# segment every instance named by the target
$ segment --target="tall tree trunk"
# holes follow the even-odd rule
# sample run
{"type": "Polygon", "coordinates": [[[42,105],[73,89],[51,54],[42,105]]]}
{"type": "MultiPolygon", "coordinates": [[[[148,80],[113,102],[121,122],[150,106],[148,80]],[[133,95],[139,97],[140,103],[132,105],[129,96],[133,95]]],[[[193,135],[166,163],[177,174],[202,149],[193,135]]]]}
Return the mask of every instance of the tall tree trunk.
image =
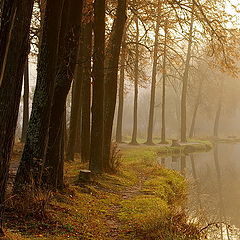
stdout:
{"type": "Polygon", "coordinates": [[[220,119],[222,110],[222,98],[224,86],[223,83],[224,83],[223,80],[221,80],[220,85],[220,90],[219,88],[220,93],[219,100],[218,98],[218,103],[217,107],[216,112],[214,123],[213,134],[214,138],[218,138],[219,130],[220,119]]]}
{"type": "Polygon", "coordinates": [[[191,55],[192,49],[193,35],[194,15],[194,3],[193,1],[192,6],[191,19],[190,26],[188,43],[187,58],[186,56],[185,68],[183,76],[182,96],[181,99],[181,140],[182,142],[186,142],[187,140],[187,95],[188,81],[190,65],[191,55]]]}
{"type": "Polygon", "coordinates": [[[106,5],[105,0],[96,0],[94,6],[94,44],[93,67],[93,85],[92,108],[92,121],[91,134],[90,157],[90,170],[96,173],[103,171],[103,152],[104,130],[104,70],[105,52],[104,54],[105,46],[105,9],[106,5]]]}
{"type": "Polygon", "coordinates": [[[61,22],[61,17],[63,4],[63,0],[58,1],[48,0],[46,4],[46,7],[41,45],[38,62],[37,82],[32,106],[32,110],[27,133],[25,146],[23,152],[19,168],[18,169],[15,181],[15,190],[20,190],[24,185],[32,183],[39,184],[40,179],[41,179],[43,164],[47,147],[51,108],[53,95],[56,72],[58,51],[58,45],[61,22]]]}
{"type": "MultiPolygon", "coordinates": [[[[80,154],[81,152],[81,140],[82,124],[82,88],[81,90],[80,97],[79,102],[80,100],[80,108],[78,113],[76,135],[74,150],[74,153],[76,153],[80,154]]],[[[81,81],[83,81],[82,79],[81,81]]],[[[81,73],[82,75],[82,72],[81,73]]]]}
{"type": "Polygon", "coordinates": [[[134,102],[133,121],[133,126],[132,139],[130,144],[134,145],[138,144],[137,139],[138,120],[138,87],[139,69],[139,43],[138,45],[139,37],[139,26],[138,19],[139,18],[135,17],[136,31],[136,38],[135,55],[134,74],[134,102]]]}
{"type": "Polygon", "coordinates": [[[9,165],[17,122],[18,113],[21,95],[24,68],[27,57],[28,49],[30,24],[34,0],[24,0],[18,1],[15,14],[18,21],[14,21],[10,23],[12,27],[12,34],[8,41],[9,49],[4,57],[6,62],[6,65],[2,74],[2,79],[0,89],[0,133],[1,131],[0,138],[0,236],[4,236],[3,229],[3,223],[5,199],[5,195],[9,169],[9,165]]]}
{"type": "Polygon", "coordinates": [[[8,52],[10,44],[10,41],[13,30],[14,23],[16,18],[17,9],[16,8],[17,4],[17,0],[5,0],[3,4],[3,11],[1,17],[0,37],[0,86],[1,84],[4,76],[3,76],[5,69],[7,61],[8,52]]]}
{"type": "Polygon", "coordinates": [[[197,173],[195,165],[194,155],[192,153],[190,156],[192,169],[192,173],[196,186],[197,198],[199,205],[199,210],[202,211],[203,209],[201,198],[201,188],[199,180],[197,176],[197,173]]]}
{"type": "MultiPolygon", "coordinates": [[[[59,53],[58,66],[58,72],[56,77],[56,81],[52,106],[51,113],[48,145],[46,157],[46,166],[48,170],[48,179],[47,184],[54,188],[62,188],[62,186],[58,186],[59,179],[57,178],[64,175],[59,170],[63,171],[63,168],[60,168],[62,161],[62,148],[64,149],[62,138],[63,136],[63,121],[66,102],[67,96],[71,87],[74,72],[77,61],[79,41],[80,37],[81,24],[82,10],[82,1],[76,0],[69,0],[68,7],[69,5],[69,12],[68,16],[63,16],[62,24],[64,29],[61,30],[60,38],[59,51],[60,53],[60,49],[64,49],[60,55],[59,53]]],[[[63,180],[59,181],[63,182],[63,180]]]]}
{"type": "Polygon", "coordinates": [[[192,119],[191,124],[189,135],[189,138],[193,138],[194,134],[195,126],[197,115],[198,110],[200,103],[196,101],[194,108],[192,119]]]}
{"type": "Polygon", "coordinates": [[[65,106],[64,115],[63,119],[63,123],[64,127],[63,126],[64,130],[63,128],[64,134],[63,132],[64,142],[64,158],[65,158],[67,150],[68,137],[67,122],[67,117],[66,104],[65,106]]]}
{"type": "Polygon", "coordinates": [[[153,60],[152,75],[151,90],[150,103],[149,114],[148,129],[147,136],[147,140],[146,144],[152,145],[153,143],[153,130],[155,102],[156,83],[157,71],[158,58],[159,32],[160,28],[161,12],[162,2],[159,0],[158,3],[158,15],[155,30],[155,34],[154,51],[153,60]]]}
{"type": "Polygon", "coordinates": [[[201,95],[203,82],[203,78],[200,82],[199,86],[198,93],[194,108],[193,115],[192,119],[191,124],[189,135],[189,138],[192,138],[194,135],[195,124],[196,122],[197,114],[201,101],[201,95]]]}
{"type": "Polygon", "coordinates": [[[220,97],[219,101],[218,106],[215,117],[214,125],[214,129],[213,134],[215,138],[218,138],[219,131],[219,127],[220,119],[222,108],[222,100],[220,97]]]}
{"type": "Polygon", "coordinates": [[[180,105],[181,100],[180,93],[178,96],[178,92],[174,92],[176,93],[174,97],[175,112],[176,120],[176,127],[177,131],[178,135],[177,133],[177,138],[180,138],[181,130],[181,103],[180,105]]]}
{"type": "Polygon", "coordinates": [[[168,21],[166,18],[165,23],[165,28],[164,26],[165,35],[164,44],[163,61],[163,74],[162,91],[162,120],[161,137],[161,142],[162,144],[166,144],[167,143],[166,138],[166,120],[165,116],[166,102],[166,81],[167,75],[166,70],[167,70],[166,66],[167,54],[167,48],[168,26],[168,21]]]}
{"type": "Polygon", "coordinates": [[[3,8],[4,0],[0,0],[0,25],[2,21],[2,14],[3,8]]]}
{"type": "Polygon", "coordinates": [[[23,143],[25,142],[27,130],[29,118],[29,71],[28,58],[25,65],[24,74],[24,87],[23,104],[23,122],[22,129],[21,142],[23,143]]]}
{"type": "Polygon", "coordinates": [[[120,71],[119,82],[118,101],[118,110],[117,117],[116,136],[116,142],[118,143],[122,143],[122,135],[123,117],[124,98],[124,90],[125,74],[125,70],[126,52],[126,28],[125,26],[125,31],[123,35],[122,47],[120,61],[120,71]]]}
{"type": "Polygon", "coordinates": [[[64,121],[61,130],[60,128],[61,134],[61,141],[59,149],[60,149],[59,157],[58,172],[57,177],[57,181],[56,185],[58,189],[62,189],[64,186],[64,161],[65,157],[64,152],[65,141],[64,134],[64,121]]]}
{"type": "Polygon", "coordinates": [[[67,153],[66,157],[68,161],[74,161],[75,148],[76,144],[78,128],[79,124],[79,118],[81,107],[81,99],[82,79],[82,65],[80,62],[83,60],[80,60],[82,55],[82,39],[80,42],[79,50],[78,59],[79,64],[76,67],[74,80],[74,84],[72,98],[71,114],[70,119],[69,138],[68,140],[67,153]]]}
{"type": "Polygon", "coordinates": [[[106,59],[105,63],[106,68],[105,79],[105,83],[104,114],[104,157],[103,166],[105,170],[109,170],[111,168],[110,163],[110,157],[112,137],[112,132],[114,117],[116,103],[117,93],[117,84],[118,68],[120,52],[126,19],[126,0],[118,0],[118,5],[115,19],[113,25],[108,45],[106,53],[106,59]]]}
{"type": "Polygon", "coordinates": [[[91,18],[92,14],[92,2],[90,2],[91,5],[85,3],[84,9],[90,9],[86,18],[83,22],[83,53],[82,57],[83,61],[82,68],[82,75],[83,79],[82,88],[82,122],[81,143],[81,158],[82,162],[89,162],[90,158],[90,124],[91,110],[90,112],[91,104],[91,68],[92,46],[92,22],[91,18]]]}

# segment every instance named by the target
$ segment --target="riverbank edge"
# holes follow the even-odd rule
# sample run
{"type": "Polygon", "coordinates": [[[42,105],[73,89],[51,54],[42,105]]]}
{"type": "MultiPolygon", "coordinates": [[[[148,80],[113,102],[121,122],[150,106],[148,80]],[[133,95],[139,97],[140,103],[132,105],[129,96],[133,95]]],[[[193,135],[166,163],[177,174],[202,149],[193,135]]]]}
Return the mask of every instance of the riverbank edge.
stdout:
{"type": "Polygon", "coordinates": [[[182,143],[178,142],[176,146],[174,146],[170,144],[158,144],[150,145],[140,144],[136,145],[122,144],[119,145],[119,148],[123,150],[126,149],[133,149],[146,148],[152,151],[157,152],[159,156],[171,155],[176,154],[187,154],[197,152],[204,152],[209,151],[213,148],[214,142],[209,140],[189,139],[187,143],[182,143]]]}
{"type": "Polygon", "coordinates": [[[52,194],[51,199],[46,199],[46,212],[44,218],[40,220],[38,215],[24,213],[10,205],[7,210],[7,218],[11,220],[7,222],[7,239],[22,240],[27,240],[52,239],[56,240],[69,239],[87,239],[101,240],[120,239],[162,239],[167,240],[176,239],[197,239],[198,231],[196,227],[187,223],[187,218],[182,210],[186,199],[187,183],[183,176],[174,171],[165,169],[158,164],[156,160],[159,154],[159,148],[146,147],[135,149],[122,149],[119,156],[119,169],[117,173],[113,174],[105,174],[94,177],[92,184],[79,184],[78,179],[79,169],[86,167],[77,161],[66,164],[67,186],[63,192],[52,194]]]}

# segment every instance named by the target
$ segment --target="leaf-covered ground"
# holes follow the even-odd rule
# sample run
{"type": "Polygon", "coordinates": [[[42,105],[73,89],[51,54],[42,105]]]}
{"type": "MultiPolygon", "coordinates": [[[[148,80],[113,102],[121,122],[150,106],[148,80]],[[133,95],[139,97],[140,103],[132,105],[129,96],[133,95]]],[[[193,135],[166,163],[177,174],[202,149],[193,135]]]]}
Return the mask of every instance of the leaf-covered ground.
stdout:
{"type": "Polygon", "coordinates": [[[66,187],[62,192],[54,193],[49,193],[40,192],[27,200],[28,194],[26,192],[24,202],[20,200],[18,201],[13,198],[9,200],[6,214],[7,220],[6,225],[7,239],[21,240],[34,239],[36,240],[41,239],[56,240],[70,239],[119,240],[164,239],[162,240],[198,239],[198,231],[196,227],[187,223],[187,219],[183,211],[186,198],[186,182],[184,178],[176,172],[162,168],[157,162],[156,159],[158,152],[156,148],[145,148],[128,148],[124,149],[119,153],[122,155],[119,170],[116,174],[106,174],[99,176],[95,176],[91,184],[84,185],[78,182],[78,176],[79,170],[84,167],[77,159],[72,163],[66,163],[66,187]]]}

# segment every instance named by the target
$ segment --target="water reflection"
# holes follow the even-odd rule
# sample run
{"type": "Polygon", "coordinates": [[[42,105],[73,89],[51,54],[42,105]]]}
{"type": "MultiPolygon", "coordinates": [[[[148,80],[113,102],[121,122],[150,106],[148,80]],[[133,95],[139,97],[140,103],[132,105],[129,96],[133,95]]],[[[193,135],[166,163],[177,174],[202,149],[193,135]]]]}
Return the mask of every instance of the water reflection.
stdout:
{"type": "Polygon", "coordinates": [[[197,175],[195,164],[195,160],[193,155],[191,153],[190,157],[191,161],[192,175],[194,180],[196,192],[197,198],[197,203],[198,201],[197,207],[199,207],[199,211],[202,212],[203,208],[202,209],[201,193],[200,183],[198,178],[197,175]]]}
{"type": "Polygon", "coordinates": [[[180,159],[181,161],[181,169],[180,170],[181,174],[185,176],[186,172],[186,155],[182,155],[180,159]]]}
{"type": "Polygon", "coordinates": [[[224,239],[224,227],[226,227],[226,233],[228,240],[230,239],[229,233],[228,224],[226,217],[224,201],[223,192],[223,185],[222,181],[220,165],[219,160],[219,149],[218,151],[219,146],[217,144],[214,149],[214,161],[216,170],[217,180],[218,197],[219,197],[218,201],[219,213],[220,231],[221,236],[220,234],[222,240],[224,239]]]}
{"type": "Polygon", "coordinates": [[[172,169],[177,170],[175,171],[179,171],[179,163],[178,162],[179,156],[173,155],[172,158],[172,164],[171,162],[172,169]]]}
{"type": "Polygon", "coordinates": [[[188,206],[191,218],[200,221],[202,228],[208,226],[206,229],[211,232],[211,236],[208,236],[208,239],[215,240],[219,239],[223,240],[236,239],[240,239],[238,228],[240,228],[240,173],[240,144],[218,144],[211,152],[192,154],[188,156],[178,156],[166,157],[161,159],[161,164],[168,168],[176,170],[187,177],[191,185],[189,197],[189,202],[188,206]]]}
{"type": "Polygon", "coordinates": [[[161,158],[161,164],[164,168],[165,167],[165,163],[166,159],[165,158],[161,158]]]}

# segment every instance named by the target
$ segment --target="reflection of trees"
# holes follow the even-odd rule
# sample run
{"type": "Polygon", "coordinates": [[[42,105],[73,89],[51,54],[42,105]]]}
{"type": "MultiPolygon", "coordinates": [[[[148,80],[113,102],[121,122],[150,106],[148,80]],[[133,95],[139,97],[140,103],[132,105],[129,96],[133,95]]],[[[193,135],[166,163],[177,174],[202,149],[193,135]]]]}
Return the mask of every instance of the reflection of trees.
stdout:
{"type": "Polygon", "coordinates": [[[192,175],[194,182],[195,187],[194,190],[194,196],[196,196],[196,204],[194,204],[193,209],[195,209],[197,214],[197,218],[204,224],[210,225],[208,231],[211,235],[211,238],[224,240],[224,235],[227,235],[228,239],[230,240],[228,225],[226,223],[226,216],[224,203],[223,190],[222,178],[221,171],[221,167],[219,163],[218,148],[217,145],[213,152],[214,158],[214,163],[213,167],[208,166],[201,174],[201,172],[197,173],[198,169],[195,162],[194,155],[190,155],[192,171],[192,175]]]}
{"type": "Polygon", "coordinates": [[[172,168],[177,171],[179,170],[178,167],[178,160],[179,156],[173,155],[172,158],[172,168]]]}
{"type": "MultiPolygon", "coordinates": [[[[218,149],[218,145],[216,145],[214,149],[214,160],[217,176],[217,183],[219,199],[219,213],[220,223],[221,239],[223,239],[223,225],[225,224],[226,220],[226,216],[224,202],[223,196],[222,183],[221,171],[219,161],[218,149]]],[[[226,231],[228,239],[230,240],[228,227],[226,224],[226,231]]]]}
{"type": "Polygon", "coordinates": [[[181,174],[185,176],[186,174],[186,155],[182,155],[181,158],[181,174]]]}
{"type": "Polygon", "coordinates": [[[198,178],[197,177],[196,169],[195,164],[194,156],[191,154],[190,156],[191,160],[192,172],[195,184],[196,184],[197,202],[198,201],[200,211],[202,211],[203,207],[202,209],[201,194],[200,183],[198,178]]]}
{"type": "Polygon", "coordinates": [[[176,155],[171,157],[161,158],[162,165],[175,169],[188,177],[190,174],[191,185],[189,197],[189,216],[193,221],[197,220],[202,228],[206,228],[205,233],[209,234],[208,238],[212,240],[219,239],[240,239],[240,233],[238,229],[239,223],[238,213],[240,204],[238,200],[240,195],[239,187],[240,177],[238,173],[240,164],[237,160],[239,156],[239,150],[234,148],[229,145],[224,145],[220,144],[215,148],[213,152],[199,155],[197,154],[193,154],[189,157],[176,155]],[[190,168],[186,168],[187,164],[186,160],[190,160],[189,165],[190,168]],[[230,152],[234,152],[234,156],[231,156],[230,152]],[[228,225],[229,221],[231,222],[232,226],[228,225]],[[169,159],[171,163],[169,166],[169,159]]]}
{"type": "Polygon", "coordinates": [[[164,168],[165,167],[166,159],[165,158],[161,158],[161,164],[164,168]]]}

